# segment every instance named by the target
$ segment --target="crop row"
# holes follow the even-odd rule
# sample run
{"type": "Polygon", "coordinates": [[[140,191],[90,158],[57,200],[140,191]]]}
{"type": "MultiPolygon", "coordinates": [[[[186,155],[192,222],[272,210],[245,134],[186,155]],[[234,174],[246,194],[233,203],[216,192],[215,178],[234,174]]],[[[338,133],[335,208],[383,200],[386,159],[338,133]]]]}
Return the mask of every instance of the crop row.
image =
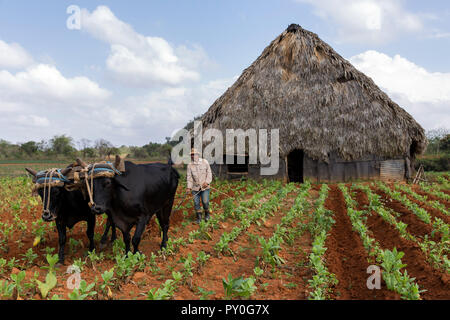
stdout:
{"type": "MultiPolygon", "coordinates": [[[[253,185],[247,188],[247,192],[240,193],[240,198],[248,194],[252,194],[251,198],[241,203],[236,207],[233,200],[229,198],[221,201],[224,208],[223,213],[219,215],[213,215],[211,219],[207,222],[202,221],[197,229],[190,232],[187,239],[181,238],[176,239],[172,242],[184,246],[193,243],[196,239],[211,240],[210,231],[218,228],[218,223],[232,217],[238,221],[244,216],[236,213],[242,208],[252,208],[256,206],[261,205],[259,210],[263,210],[261,203],[262,199],[268,196],[281,186],[277,183],[268,183],[264,189],[256,193],[261,185],[253,185]]],[[[192,288],[192,278],[194,269],[198,270],[203,267],[211,256],[201,251],[197,255],[195,262],[191,252],[177,260],[182,263],[181,272],[183,282],[176,280],[177,273],[173,273],[173,281],[166,282],[159,288],[150,290],[147,297],[149,299],[170,299],[176,290],[177,285],[182,283],[187,284],[192,288]]],[[[232,297],[236,296],[249,297],[250,293],[254,291],[254,279],[233,278],[230,274],[228,278],[223,280],[224,289],[227,296],[232,297]]],[[[221,239],[213,246],[216,250],[222,245],[225,250],[233,239],[225,238],[222,233],[221,239]]],[[[199,287],[197,289],[202,298],[206,298],[210,293],[199,287]]],[[[237,231],[236,226],[231,233],[237,231]]],[[[232,253],[231,250],[222,253],[232,253]]],[[[244,226],[249,223],[244,222],[244,226]]],[[[282,194],[284,189],[279,192],[282,194]]],[[[276,198],[276,194],[272,197],[276,198]]],[[[170,246],[168,245],[170,254],[170,246]]]]}
{"type": "Polygon", "coordinates": [[[438,232],[442,235],[440,241],[433,241],[429,239],[427,234],[421,241],[409,233],[407,230],[408,225],[400,221],[395,220],[398,213],[384,206],[381,201],[380,196],[376,195],[369,187],[359,185],[358,188],[366,192],[370,203],[370,209],[378,214],[388,223],[396,228],[402,238],[415,242],[420,247],[434,267],[438,269],[449,270],[450,265],[447,256],[449,248],[449,232],[448,225],[442,222],[442,220],[438,219],[433,223],[433,228],[435,228],[432,233],[438,232]]]}
{"type": "Polygon", "coordinates": [[[405,269],[402,274],[401,269],[405,267],[401,260],[404,255],[403,251],[399,253],[395,247],[392,251],[387,249],[383,250],[375,239],[370,236],[369,230],[366,225],[367,216],[373,212],[380,214],[383,218],[395,223],[387,211],[380,207],[379,199],[366,187],[359,187],[368,194],[369,202],[369,206],[367,210],[357,210],[356,205],[358,204],[353,200],[345,186],[341,184],[339,187],[343,194],[352,226],[355,231],[359,234],[365,248],[369,255],[375,258],[383,269],[382,276],[388,289],[399,293],[403,299],[409,299],[416,300],[420,299],[420,292],[417,284],[412,277],[411,279],[405,269]]]}
{"type": "Polygon", "coordinates": [[[337,284],[338,280],[334,274],[329,272],[325,264],[325,253],[327,249],[325,243],[328,233],[335,221],[332,217],[333,213],[331,210],[326,209],[324,205],[328,195],[329,188],[326,184],[322,184],[319,194],[319,196],[315,204],[315,209],[309,218],[307,227],[313,239],[312,248],[309,258],[309,263],[315,274],[309,282],[312,292],[310,292],[309,298],[315,300],[323,300],[328,298],[332,286],[337,284]]]}
{"type": "MultiPolygon", "coordinates": [[[[298,225],[296,227],[292,227],[291,225],[295,219],[300,218],[308,210],[309,206],[308,200],[309,196],[309,191],[311,187],[310,183],[306,182],[301,187],[298,194],[294,200],[294,204],[281,219],[280,223],[277,225],[275,230],[270,238],[266,239],[263,237],[257,237],[262,250],[261,255],[258,260],[263,262],[263,264],[270,265],[274,268],[286,262],[278,254],[282,248],[282,244],[287,241],[289,245],[292,245],[296,237],[298,237],[302,232],[298,225]]],[[[295,187],[285,191],[288,192],[293,191],[295,187]]]]}
{"type": "Polygon", "coordinates": [[[422,190],[438,198],[443,200],[450,201],[450,195],[438,189],[441,188],[449,191],[450,187],[443,187],[439,185],[435,184],[430,185],[422,182],[419,184],[422,190]]]}
{"type": "Polygon", "coordinates": [[[431,207],[435,209],[440,211],[446,215],[450,215],[450,211],[448,211],[444,205],[438,201],[434,200],[435,201],[428,200],[427,196],[420,195],[413,191],[409,186],[405,185],[397,185],[395,188],[400,191],[402,191],[406,193],[415,199],[422,202],[431,207]]]}

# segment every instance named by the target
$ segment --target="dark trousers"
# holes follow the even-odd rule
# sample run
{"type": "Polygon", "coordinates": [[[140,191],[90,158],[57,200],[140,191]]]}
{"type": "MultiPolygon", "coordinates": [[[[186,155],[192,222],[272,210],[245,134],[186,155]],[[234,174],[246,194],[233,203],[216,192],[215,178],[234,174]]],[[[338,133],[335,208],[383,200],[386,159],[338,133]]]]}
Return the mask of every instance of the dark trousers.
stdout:
{"type": "Polygon", "coordinates": [[[207,190],[199,191],[192,191],[192,193],[194,196],[194,203],[195,211],[197,212],[201,212],[200,202],[200,198],[202,203],[204,211],[207,212],[209,212],[209,201],[210,189],[205,189],[207,190]]]}

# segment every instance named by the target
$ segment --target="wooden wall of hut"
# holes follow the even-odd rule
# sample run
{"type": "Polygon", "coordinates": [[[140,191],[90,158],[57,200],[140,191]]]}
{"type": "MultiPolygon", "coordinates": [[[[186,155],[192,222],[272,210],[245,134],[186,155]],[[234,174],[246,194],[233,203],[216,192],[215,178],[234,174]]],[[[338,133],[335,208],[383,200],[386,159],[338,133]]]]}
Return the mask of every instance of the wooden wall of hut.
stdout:
{"type": "MultiPolygon", "coordinates": [[[[303,175],[304,179],[308,179],[315,183],[319,182],[347,182],[356,181],[381,180],[400,181],[405,179],[405,160],[400,158],[398,159],[386,159],[371,155],[355,161],[345,161],[332,153],[329,157],[330,161],[327,163],[322,161],[314,160],[305,154],[303,161],[303,175]]],[[[283,179],[288,181],[288,173],[286,169],[286,163],[284,159],[280,159],[278,173],[271,176],[261,176],[261,164],[249,165],[249,171],[245,174],[239,175],[230,175],[226,164],[221,165],[217,164],[210,165],[215,176],[224,179],[239,179],[245,177],[258,180],[266,178],[271,179],[283,179]]]]}

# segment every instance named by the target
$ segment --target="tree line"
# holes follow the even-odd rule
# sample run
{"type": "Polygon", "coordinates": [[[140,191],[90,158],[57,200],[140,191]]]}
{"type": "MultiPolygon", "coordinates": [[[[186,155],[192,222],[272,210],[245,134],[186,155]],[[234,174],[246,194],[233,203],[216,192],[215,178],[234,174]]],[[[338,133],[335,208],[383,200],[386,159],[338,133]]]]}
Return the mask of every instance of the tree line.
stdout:
{"type": "Polygon", "coordinates": [[[58,160],[72,159],[79,157],[90,159],[94,159],[98,158],[103,159],[109,156],[113,156],[116,154],[129,154],[131,158],[140,159],[166,159],[174,143],[169,141],[171,139],[166,137],[166,143],[162,143],[150,142],[143,146],[126,146],[124,145],[117,147],[107,140],[103,139],[92,141],[88,139],[82,139],[76,142],[72,137],[65,135],[57,135],[48,140],[32,141],[14,144],[0,138],[0,160],[43,160],[47,159],[58,160]]]}
{"type": "MultiPolygon", "coordinates": [[[[44,160],[48,159],[59,160],[73,159],[76,157],[80,157],[88,159],[103,159],[109,156],[117,154],[129,154],[130,158],[147,160],[162,160],[167,158],[171,149],[177,142],[171,141],[168,136],[165,143],[150,142],[143,146],[127,146],[123,145],[119,147],[104,139],[100,139],[93,141],[86,139],[82,139],[76,142],[72,137],[65,135],[57,135],[48,140],[32,141],[14,144],[0,138],[0,160],[44,160]]],[[[437,129],[426,132],[428,144],[425,154],[419,157],[416,162],[417,166],[422,164],[426,171],[450,171],[450,133],[448,129],[437,129]]],[[[196,117],[183,128],[188,129],[192,129],[194,121],[200,117],[196,117]]]]}
{"type": "MultiPolygon", "coordinates": [[[[73,159],[80,156],[84,159],[101,159],[118,154],[129,154],[129,158],[147,160],[160,160],[167,159],[172,147],[176,145],[177,141],[171,141],[171,137],[166,137],[166,143],[150,142],[143,146],[128,146],[124,145],[117,147],[107,140],[103,139],[99,139],[94,141],[84,138],[76,141],[71,137],[64,134],[62,135],[57,135],[48,140],[32,141],[14,144],[5,140],[0,138],[0,160],[60,160],[73,159]]],[[[194,125],[194,121],[200,119],[202,116],[196,116],[185,125],[184,129],[188,130],[192,129],[194,125]]]]}

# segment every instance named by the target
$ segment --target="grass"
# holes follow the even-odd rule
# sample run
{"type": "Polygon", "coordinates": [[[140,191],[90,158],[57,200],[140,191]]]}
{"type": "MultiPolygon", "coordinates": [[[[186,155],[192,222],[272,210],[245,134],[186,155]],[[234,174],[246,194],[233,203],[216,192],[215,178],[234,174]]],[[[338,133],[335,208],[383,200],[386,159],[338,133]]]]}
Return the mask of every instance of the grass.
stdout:
{"type": "MultiPolygon", "coordinates": [[[[64,168],[76,159],[67,159],[65,160],[0,160],[0,177],[13,177],[26,176],[29,174],[25,171],[25,167],[29,167],[37,171],[46,170],[50,168],[64,168]]],[[[126,159],[128,160],[140,164],[152,162],[159,162],[166,163],[168,159],[144,159],[140,160],[132,159],[126,159]]],[[[182,176],[186,176],[186,170],[183,166],[182,168],[177,168],[177,170],[182,176]]]]}

